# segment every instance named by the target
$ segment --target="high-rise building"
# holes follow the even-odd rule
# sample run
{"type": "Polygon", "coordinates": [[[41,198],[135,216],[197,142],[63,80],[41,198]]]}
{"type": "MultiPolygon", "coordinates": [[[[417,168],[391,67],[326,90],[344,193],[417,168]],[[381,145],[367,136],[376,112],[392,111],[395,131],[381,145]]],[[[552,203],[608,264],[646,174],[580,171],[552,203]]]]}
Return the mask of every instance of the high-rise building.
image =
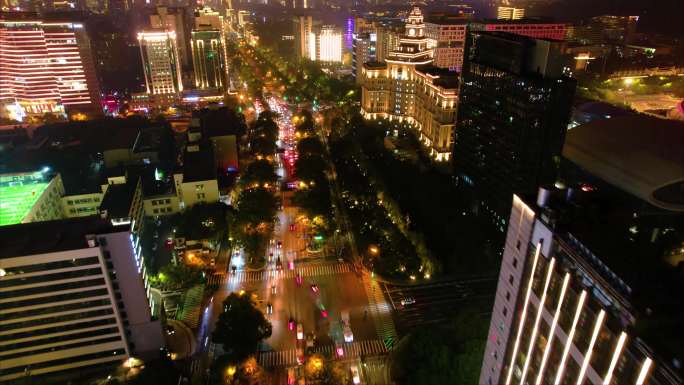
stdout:
{"type": "Polygon", "coordinates": [[[2,312],[0,382],[30,377],[34,380],[58,372],[62,376],[104,366],[119,366],[133,358],[152,359],[157,357],[164,343],[160,322],[152,317],[152,310],[147,298],[148,284],[144,277],[145,266],[141,258],[139,240],[124,226],[116,227],[97,216],[56,221],[40,222],[0,227],[0,308],[2,312]]]}
{"type": "Polygon", "coordinates": [[[469,31],[480,31],[503,32],[540,39],[565,40],[567,24],[535,19],[521,19],[519,20],[497,20],[473,22],[469,24],[469,31]]]}
{"type": "Polygon", "coordinates": [[[373,61],[377,61],[377,33],[373,32],[366,32],[358,34],[354,34],[352,44],[352,74],[358,83],[360,83],[361,79],[358,75],[361,71],[363,64],[373,61]]]}
{"type": "Polygon", "coordinates": [[[195,23],[195,27],[192,32],[191,39],[191,48],[193,60],[194,76],[194,83],[196,88],[203,89],[211,88],[220,89],[226,88],[228,77],[228,66],[226,60],[224,25],[222,16],[206,7],[196,12],[195,23]]]}
{"type": "Polygon", "coordinates": [[[83,24],[79,22],[41,21],[35,17],[30,19],[22,17],[12,18],[0,18],[0,71],[0,116],[4,116],[17,120],[23,120],[27,116],[51,113],[74,115],[80,112],[89,115],[101,115],[99,88],[95,71],[89,39],[83,24]]]}
{"type": "Polygon", "coordinates": [[[146,93],[156,95],[170,95],[180,93],[183,89],[178,51],[176,40],[176,33],[172,31],[155,31],[151,30],[138,33],[138,38],[145,77],[146,85],[146,93]]]}
{"type": "Polygon", "coordinates": [[[508,7],[504,6],[499,6],[497,9],[497,19],[504,20],[516,20],[523,19],[525,14],[525,9],[523,8],[508,7]]]}
{"type": "Polygon", "coordinates": [[[316,29],[312,15],[299,15],[294,18],[293,23],[294,27],[295,45],[296,56],[300,59],[305,58],[311,58],[310,52],[312,44],[315,46],[316,42],[310,42],[311,37],[314,33],[316,29]]]}
{"type": "Polygon", "coordinates": [[[310,59],[322,62],[333,63],[342,63],[342,55],[343,35],[335,26],[323,26],[317,34],[312,33],[309,38],[310,51],[309,54],[310,59]]]}
{"type": "Polygon", "coordinates": [[[554,158],[560,155],[571,108],[576,81],[563,75],[564,61],[560,51],[563,43],[498,32],[469,32],[467,44],[468,52],[461,78],[460,101],[453,154],[454,170],[462,186],[474,192],[480,207],[503,232],[510,208],[512,194],[532,191],[555,176],[554,158]]]}
{"type": "Polygon", "coordinates": [[[467,17],[454,18],[440,17],[434,17],[426,20],[425,27],[425,33],[428,40],[428,47],[433,51],[433,65],[440,68],[445,68],[460,72],[462,67],[468,19],[467,17]]]}
{"type": "Polygon", "coordinates": [[[388,53],[383,62],[366,62],[359,76],[362,90],[361,114],[367,119],[385,119],[407,123],[414,128],[421,141],[435,161],[448,161],[451,157],[451,146],[453,142],[453,130],[458,99],[458,85],[455,73],[432,66],[431,50],[427,49],[428,39],[425,35],[425,26],[420,8],[414,7],[409,15],[405,27],[405,33],[398,38],[397,46],[388,53]]]}
{"type": "Polygon", "coordinates": [[[680,364],[684,355],[679,340],[683,301],[679,293],[683,290],[679,266],[683,257],[682,244],[684,208],[681,191],[684,172],[684,160],[677,145],[684,137],[681,123],[633,115],[596,121],[570,129],[563,152],[569,163],[581,170],[567,184],[540,188],[537,195],[514,196],[479,384],[638,384],[669,385],[682,384],[680,364]]]}
{"type": "Polygon", "coordinates": [[[170,32],[174,32],[176,44],[178,52],[178,59],[183,68],[189,68],[191,61],[191,57],[188,39],[189,35],[186,31],[192,23],[188,23],[186,18],[185,9],[181,7],[177,8],[169,7],[157,7],[155,14],[150,15],[150,25],[153,30],[157,30],[170,32]]]}

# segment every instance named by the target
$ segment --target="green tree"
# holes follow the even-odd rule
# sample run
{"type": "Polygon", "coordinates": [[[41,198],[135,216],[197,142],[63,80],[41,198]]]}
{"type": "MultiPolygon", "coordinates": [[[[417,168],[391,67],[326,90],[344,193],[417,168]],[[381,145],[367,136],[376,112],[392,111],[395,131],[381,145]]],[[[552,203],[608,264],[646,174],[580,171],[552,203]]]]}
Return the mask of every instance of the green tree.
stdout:
{"type": "Polygon", "coordinates": [[[301,111],[298,115],[299,119],[295,129],[296,133],[303,137],[307,136],[311,136],[315,134],[315,124],[314,119],[310,111],[305,109],[301,111]]]}
{"type": "Polygon", "coordinates": [[[400,344],[395,353],[392,369],[392,375],[398,384],[439,385],[450,383],[459,384],[477,384],[486,340],[487,323],[473,311],[467,310],[461,313],[450,323],[441,327],[423,328],[417,329],[400,344]]]}
{"type": "Polygon", "coordinates": [[[225,204],[218,202],[213,203],[204,203],[194,205],[173,218],[173,223],[176,228],[176,236],[193,240],[206,239],[211,239],[219,241],[227,237],[228,225],[226,218],[228,208],[225,204]]]}
{"type": "Polygon", "coordinates": [[[272,325],[256,307],[250,296],[232,293],[223,301],[224,311],[219,316],[212,337],[213,342],[222,344],[223,348],[231,362],[238,363],[243,361],[252,355],[256,353],[258,345],[261,341],[271,336],[272,330],[272,325]]]}
{"type": "Polygon", "coordinates": [[[277,176],[273,164],[267,160],[263,159],[261,160],[257,160],[249,164],[241,179],[243,186],[250,186],[256,183],[263,186],[266,182],[272,185],[277,181],[277,176]]]}
{"type": "Polygon", "coordinates": [[[322,142],[318,138],[314,137],[307,137],[309,138],[304,138],[298,141],[297,146],[297,151],[300,157],[303,156],[315,155],[322,156],[325,152],[324,146],[322,142]]]}
{"type": "Polygon", "coordinates": [[[177,264],[169,264],[161,268],[156,278],[152,279],[152,284],[155,286],[167,289],[184,289],[204,282],[202,271],[199,267],[186,265],[182,263],[177,264]]]}
{"type": "Polygon", "coordinates": [[[277,211],[278,202],[276,197],[268,190],[261,188],[246,190],[242,191],[237,202],[237,208],[238,212],[237,217],[239,222],[243,224],[250,224],[256,226],[262,223],[271,223],[275,218],[277,211]]]}
{"type": "Polygon", "coordinates": [[[327,179],[325,173],[327,164],[322,155],[307,155],[305,156],[300,156],[295,162],[295,174],[299,180],[307,182],[313,181],[317,183],[325,183],[327,179]]]}
{"type": "Polygon", "coordinates": [[[266,157],[275,155],[276,149],[276,145],[274,141],[265,137],[258,136],[251,139],[249,144],[252,154],[256,156],[266,157]]]}

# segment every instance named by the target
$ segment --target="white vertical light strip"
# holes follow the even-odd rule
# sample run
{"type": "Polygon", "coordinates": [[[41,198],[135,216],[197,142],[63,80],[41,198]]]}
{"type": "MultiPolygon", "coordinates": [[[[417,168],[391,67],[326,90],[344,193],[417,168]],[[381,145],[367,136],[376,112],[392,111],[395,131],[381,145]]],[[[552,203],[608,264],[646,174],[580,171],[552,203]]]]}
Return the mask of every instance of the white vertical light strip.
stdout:
{"type": "Polygon", "coordinates": [[[578,385],[582,385],[588,367],[591,359],[592,353],[597,337],[602,325],[605,315],[605,311],[601,310],[596,320],[589,345],[586,351],[581,369],[576,383],[578,385]]]}
{"type": "Polygon", "coordinates": [[[636,382],[636,385],[643,385],[645,381],[649,371],[652,364],[652,360],[651,359],[647,357],[644,361],[641,368],[639,375],[636,382]]]}
{"type": "Polygon", "coordinates": [[[565,346],[558,369],[558,371],[554,383],[555,385],[559,385],[561,381],[565,367],[566,362],[576,329],[577,324],[582,311],[583,306],[586,299],[586,291],[583,290],[580,296],[576,310],[574,318],[570,331],[566,340],[565,346]]]}
{"type": "Polygon", "coordinates": [[[552,258],[549,265],[545,282],[541,298],[539,302],[538,309],[528,347],[520,383],[521,385],[525,384],[526,377],[531,359],[532,351],[534,347],[538,331],[539,325],[544,309],[548,289],[555,265],[555,258],[552,258]]]}
{"type": "Polygon", "coordinates": [[[541,247],[541,243],[538,243],[536,248],[535,255],[532,268],[528,282],[528,286],[527,288],[526,295],[522,312],[515,341],[508,373],[507,378],[505,384],[509,385],[510,383],[513,371],[515,359],[517,355],[518,350],[522,331],[526,317],[527,313],[527,309],[529,302],[530,295],[532,290],[533,279],[536,269],[541,247]]]}
{"type": "Polygon", "coordinates": [[[570,274],[566,272],[564,279],[561,290],[558,302],[547,340],[547,343],[544,352],[538,375],[536,381],[536,385],[540,385],[543,378],[543,375],[548,358],[550,353],[555,332],[560,314],[566,291],[570,278],[570,274]]]}
{"type": "Polygon", "coordinates": [[[627,334],[624,332],[622,332],[618,340],[615,350],[614,350],[610,365],[604,378],[603,383],[605,385],[610,385],[612,380],[613,372],[616,366],[622,350],[624,346],[626,340],[627,334]]]}

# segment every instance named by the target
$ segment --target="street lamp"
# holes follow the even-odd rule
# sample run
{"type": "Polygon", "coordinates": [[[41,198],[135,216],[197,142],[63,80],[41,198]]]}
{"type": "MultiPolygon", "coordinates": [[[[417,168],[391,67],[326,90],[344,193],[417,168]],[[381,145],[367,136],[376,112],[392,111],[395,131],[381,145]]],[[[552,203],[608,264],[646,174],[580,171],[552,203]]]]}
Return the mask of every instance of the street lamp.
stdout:
{"type": "Polygon", "coordinates": [[[370,254],[374,256],[377,256],[379,253],[379,247],[375,245],[370,245],[368,249],[370,254]]]}

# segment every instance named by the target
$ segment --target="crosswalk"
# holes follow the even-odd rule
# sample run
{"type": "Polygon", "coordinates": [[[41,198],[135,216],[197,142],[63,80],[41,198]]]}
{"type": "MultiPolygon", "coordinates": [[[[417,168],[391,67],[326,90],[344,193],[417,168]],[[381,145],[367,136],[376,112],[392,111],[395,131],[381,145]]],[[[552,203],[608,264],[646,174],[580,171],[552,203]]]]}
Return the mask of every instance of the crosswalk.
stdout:
{"type": "Polygon", "coordinates": [[[372,313],[377,333],[387,349],[391,349],[398,339],[395,326],[391,316],[392,310],[390,306],[385,299],[381,288],[378,283],[367,274],[363,274],[363,279],[364,287],[369,300],[369,306],[372,313]]]}
{"type": "MultiPolygon", "coordinates": [[[[362,356],[367,357],[387,354],[387,349],[382,341],[378,340],[364,340],[343,344],[344,353],[343,358],[357,358],[362,356]]],[[[258,361],[261,366],[266,367],[289,366],[297,364],[296,349],[288,350],[259,352],[258,361]]],[[[313,349],[314,353],[319,353],[328,356],[334,356],[335,345],[323,345],[313,349]]]]}
{"type": "Polygon", "coordinates": [[[298,272],[302,277],[322,276],[339,274],[351,272],[352,270],[350,265],[346,263],[331,263],[326,264],[319,264],[305,265],[298,267],[294,270],[287,270],[247,271],[238,271],[230,274],[226,277],[222,275],[220,276],[214,275],[210,279],[221,279],[226,280],[230,283],[255,282],[270,279],[294,279],[298,272]]]}

